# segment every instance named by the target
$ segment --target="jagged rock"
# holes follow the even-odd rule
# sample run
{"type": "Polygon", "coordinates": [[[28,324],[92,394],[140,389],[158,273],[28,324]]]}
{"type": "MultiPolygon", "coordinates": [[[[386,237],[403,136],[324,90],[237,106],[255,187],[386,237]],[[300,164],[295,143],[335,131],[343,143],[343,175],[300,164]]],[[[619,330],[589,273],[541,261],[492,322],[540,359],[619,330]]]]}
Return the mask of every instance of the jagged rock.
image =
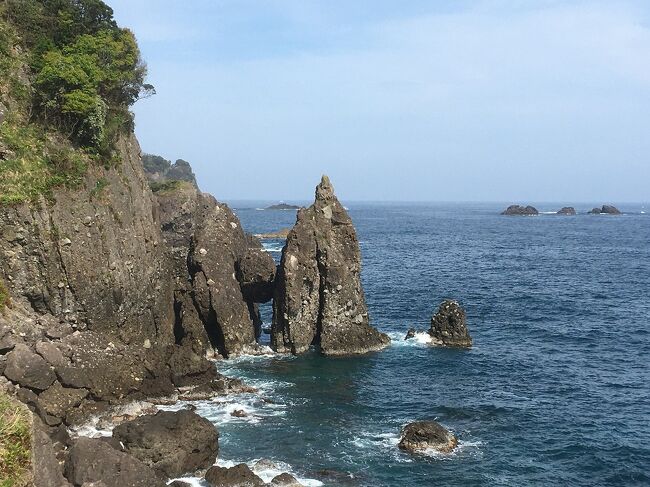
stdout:
{"type": "Polygon", "coordinates": [[[434,421],[418,421],[408,424],[403,428],[401,440],[398,444],[399,448],[414,453],[428,449],[433,449],[445,453],[451,452],[457,446],[458,442],[456,437],[438,423],[434,421]]]}
{"type": "Polygon", "coordinates": [[[571,216],[576,215],[576,212],[574,208],[572,207],[564,207],[557,211],[558,216],[559,215],[564,215],[571,216]]]}
{"type": "Polygon", "coordinates": [[[4,375],[12,381],[28,388],[41,391],[47,389],[54,382],[55,378],[54,372],[47,362],[39,355],[35,353],[28,347],[22,344],[18,344],[14,348],[7,356],[7,360],[4,375]]]}
{"type": "Polygon", "coordinates": [[[283,473],[274,477],[271,481],[271,485],[275,486],[286,487],[302,487],[302,484],[293,476],[287,473],[283,473]]]}
{"type": "Polygon", "coordinates": [[[64,418],[69,410],[78,406],[84,398],[88,396],[88,391],[84,389],[64,388],[59,382],[55,382],[52,386],[39,395],[39,401],[44,410],[50,415],[59,418],[64,418]]]}
{"type": "Polygon", "coordinates": [[[33,485],[36,487],[69,487],[70,485],[63,476],[63,469],[56,456],[57,450],[52,439],[48,434],[46,426],[37,418],[33,418],[32,433],[32,470],[34,474],[33,485]]]}
{"type": "Polygon", "coordinates": [[[212,467],[206,472],[205,479],[212,487],[261,487],[265,485],[264,481],[259,477],[245,464],[239,464],[230,468],[215,466],[212,467]]]}
{"type": "Polygon", "coordinates": [[[153,469],[129,454],[117,450],[101,439],[94,439],[81,437],[75,440],[67,455],[64,471],[66,478],[76,486],[80,486],[87,482],[103,482],[108,487],[165,487],[165,482],[159,478],[153,469]]]}
{"type": "Polygon", "coordinates": [[[289,234],[282,256],[277,278],[272,331],[272,344],[275,349],[282,352],[303,353],[313,344],[319,346],[321,353],[328,355],[354,354],[378,350],[388,345],[391,339],[370,326],[365,299],[360,279],[361,256],[354,226],[346,211],[335,196],[333,188],[327,176],[323,176],[321,183],[317,186],[314,204],[308,208],[299,210],[296,223],[289,234]]]}
{"type": "Polygon", "coordinates": [[[405,340],[411,339],[415,337],[417,332],[418,331],[414,328],[409,328],[405,337],[405,340]]]}
{"type": "Polygon", "coordinates": [[[531,206],[511,205],[505,210],[500,214],[505,215],[528,216],[538,215],[538,211],[535,207],[531,206]]]}
{"type": "Polygon", "coordinates": [[[154,415],[147,415],[118,425],[113,431],[113,437],[124,445],[126,451],[166,477],[177,477],[183,474],[210,467],[215,462],[218,451],[218,433],[215,426],[208,420],[189,410],[182,410],[175,412],[161,411],[154,415]]]}
{"type": "Polygon", "coordinates": [[[48,363],[54,367],[64,367],[68,365],[69,361],[57,347],[54,343],[47,341],[41,341],[36,344],[35,348],[36,352],[44,358],[48,363]]]}
{"type": "Polygon", "coordinates": [[[613,206],[609,205],[604,205],[600,208],[596,207],[589,211],[590,214],[602,214],[619,215],[621,214],[620,210],[613,206]]]}
{"type": "Polygon", "coordinates": [[[187,347],[175,347],[174,351],[169,360],[172,373],[172,382],[178,387],[209,383],[218,376],[213,363],[196,353],[191,349],[187,347]]]}
{"type": "Polygon", "coordinates": [[[465,312],[456,301],[446,300],[439,306],[438,312],[431,318],[431,326],[429,333],[435,341],[445,346],[460,347],[472,347],[472,341],[466,323],[466,317],[465,312]]]}

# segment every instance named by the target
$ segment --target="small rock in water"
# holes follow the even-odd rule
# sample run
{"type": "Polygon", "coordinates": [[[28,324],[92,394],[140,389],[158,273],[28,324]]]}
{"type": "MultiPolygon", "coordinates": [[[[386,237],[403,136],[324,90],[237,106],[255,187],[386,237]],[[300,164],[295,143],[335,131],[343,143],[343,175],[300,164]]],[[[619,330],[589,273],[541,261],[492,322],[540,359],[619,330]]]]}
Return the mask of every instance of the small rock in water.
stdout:
{"type": "Polygon", "coordinates": [[[255,463],[255,469],[260,470],[278,470],[279,468],[277,464],[272,461],[268,459],[262,458],[255,463]]]}
{"type": "Polygon", "coordinates": [[[230,468],[215,466],[211,467],[206,473],[205,478],[209,485],[213,487],[261,487],[265,485],[264,481],[252,472],[250,468],[245,464],[240,464],[230,468]]]}
{"type": "Polygon", "coordinates": [[[472,341],[466,323],[466,317],[465,312],[456,301],[449,300],[445,300],[440,306],[437,313],[431,318],[431,326],[429,333],[434,340],[446,346],[468,348],[472,346],[472,341]]]}
{"type": "Polygon", "coordinates": [[[271,481],[271,485],[275,486],[286,487],[301,487],[302,485],[296,478],[286,472],[281,474],[274,477],[271,481]]]}
{"type": "Polygon", "coordinates": [[[405,340],[411,339],[415,337],[416,333],[416,329],[414,328],[409,328],[405,337],[405,340]]]}
{"type": "Polygon", "coordinates": [[[576,213],[575,209],[572,207],[564,207],[557,211],[558,216],[559,215],[573,216],[577,214],[576,213]]]}
{"type": "Polygon", "coordinates": [[[432,449],[444,453],[449,453],[457,446],[458,442],[457,438],[450,432],[438,423],[434,421],[418,421],[409,424],[404,427],[402,431],[402,437],[398,445],[400,449],[414,453],[428,449],[432,449]]]}
{"type": "Polygon", "coordinates": [[[237,409],[231,412],[231,416],[238,417],[247,417],[248,415],[244,410],[240,409],[237,409]]]}

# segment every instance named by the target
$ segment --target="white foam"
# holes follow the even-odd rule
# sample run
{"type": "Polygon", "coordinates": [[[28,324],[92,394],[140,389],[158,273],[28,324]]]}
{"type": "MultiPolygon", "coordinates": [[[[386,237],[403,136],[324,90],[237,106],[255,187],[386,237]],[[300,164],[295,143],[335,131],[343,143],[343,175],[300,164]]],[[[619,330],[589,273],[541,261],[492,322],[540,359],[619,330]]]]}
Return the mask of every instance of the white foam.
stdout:
{"type": "Polygon", "coordinates": [[[406,333],[402,332],[390,332],[386,334],[388,334],[391,339],[391,345],[399,347],[423,347],[435,344],[433,338],[426,332],[416,332],[414,337],[407,340],[405,338],[406,333]]]}
{"type": "Polygon", "coordinates": [[[483,444],[481,441],[467,441],[459,440],[458,444],[451,452],[445,453],[432,449],[427,449],[419,453],[438,460],[451,460],[461,455],[480,453],[479,447],[483,444]]]}
{"type": "Polygon", "coordinates": [[[283,248],[284,244],[275,242],[269,242],[265,241],[261,243],[263,247],[267,252],[277,253],[281,253],[283,248]]]}
{"type": "Polygon", "coordinates": [[[227,468],[231,468],[236,465],[242,463],[246,463],[256,475],[258,475],[264,482],[269,483],[276,476],[286,472],[295,477],[303,486],[310,487],[318,487],[324,485],[320,480],[300,477],[289,464],[281,461],[272,460],[263,462],[258,465],[258,461],[263,460],[258,458],[247,462],[241,462],[230,460],[218,459],[216,465],[227,468]]]}
{"type": "Polygon", "coordinates": [[[207,485],[207,483],[196,477],[180,477],[178,478],[171,479],[167,482],[167,486],[168,485],[177,480],[185,482],[189,484],[193,487],[203,487],[207,485]]]}

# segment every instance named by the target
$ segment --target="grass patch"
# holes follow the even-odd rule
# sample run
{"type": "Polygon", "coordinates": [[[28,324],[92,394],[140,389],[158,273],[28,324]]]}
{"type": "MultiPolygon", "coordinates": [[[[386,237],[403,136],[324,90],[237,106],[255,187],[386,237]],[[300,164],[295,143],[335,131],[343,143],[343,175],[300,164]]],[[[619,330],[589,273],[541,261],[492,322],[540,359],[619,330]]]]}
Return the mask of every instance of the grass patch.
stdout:
{"type": "Polygon", "coordinates": [[[31,423],[28,413],[24,407],[8,396],[4,392],[0,392],[0,487],[24,487],[31,484],[31,423]]]}
{"type": "Polygon", "coordinates": [[[10,305],[10,298],[9,293],[4,283],[0,280],[0,312],[4,311],[6,307],[10,305]]]}
{"type": "Polygon", "coordinates": [[[150,185],[151,190],[155,193],[160,193],[171,192],[176,190],[180,188],[183,182],[179,180],[167,180],[160,182],[151,182],[150,185]]]}
{"type": "Polygon", "coordinates": [[[18,126],[6,121],[0,128],[0,137],[7,151],[6,159],[0,162],[0,204],[14,204],[26,201],[33,201],[41,194],[51,198],[53,188],[62,186],[73,188],[80,185],[88,167],[87,157],[65,143],[47,137],[44,131],[35,125],[18,126]]]}

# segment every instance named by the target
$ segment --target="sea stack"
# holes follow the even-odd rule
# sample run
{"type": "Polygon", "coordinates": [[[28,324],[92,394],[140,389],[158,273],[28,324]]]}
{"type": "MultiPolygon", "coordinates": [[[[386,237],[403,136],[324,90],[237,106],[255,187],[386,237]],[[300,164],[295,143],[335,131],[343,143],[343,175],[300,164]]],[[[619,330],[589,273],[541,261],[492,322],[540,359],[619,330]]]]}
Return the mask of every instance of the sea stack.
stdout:
{"type": "Polygon", "coordinates": [[[336,355],[359,354],[382,349],[390,343],[390,339],[370,326],[367,308],[360,278],[361,258],[356,232],[349,216],[334,194],[334,190],[327,176],[323,176],[316,190],[314,205],[298,210],[296,224],[289,233],[282,255],[277,277],[274,304],[274,314],[271,335],[272,345],[278,352],[304,353],[311,345],[317,346],[323,355],[336,355]]]}
{"type": "Polygon", "coordinates": [[[436,344],[453,347],[470,348],[473,344],[466,323],[466,313],[456,301],[446,300],[439,306],[438,312],[431,318],[431,326],[429,333],[436,344]]]}
{"type": "Polygon", "coordinates": [[[591,214],[601,214],[620,215],[621,211],[617,208],[611,205],[604,205],[600,208],[596,207],[589,211],[588,213],[591,214]]]}
{"type": "Polygon", "coordinates": [[[539,214],[538,210],[534,207],[529,205],[524,207],[520,205],[511,205],[501,213],[502,215],[519,216],[534,216],[539,214]]]}
{"type": "Polygon", "coordinates": [[[559,210],[555,213],[559,215],[572,216],[576,215],[576,210],[572,207],[564,207],[559,210]]]}
{"type": "Polygon", "coordinates": [[[400,449],[413,453],[431,449],[444,453],[450,453],[458,444],[458,439],[450,432],[438,423],[434,421],[416,421],[405,426],[402,431],[402,436],[398,445],[400,449]]]}

